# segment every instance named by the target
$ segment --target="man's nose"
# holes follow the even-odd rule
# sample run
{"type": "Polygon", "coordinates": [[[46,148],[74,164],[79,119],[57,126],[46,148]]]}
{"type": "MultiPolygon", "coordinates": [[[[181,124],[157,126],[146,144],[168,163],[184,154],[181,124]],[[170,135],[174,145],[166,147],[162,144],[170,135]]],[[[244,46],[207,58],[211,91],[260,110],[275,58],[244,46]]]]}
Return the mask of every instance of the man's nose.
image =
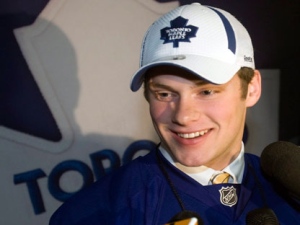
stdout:
{"type": "Polygon", "coordinates": [[[181,98],[175,103],[172,118],[173,123],[175,123],[182,126],[188,125],[190,123],[199,119],[200,112],[199,111],[199,107],[195,101],[191,98],[190,98],[184,97],[186,98],[181,98]]]}

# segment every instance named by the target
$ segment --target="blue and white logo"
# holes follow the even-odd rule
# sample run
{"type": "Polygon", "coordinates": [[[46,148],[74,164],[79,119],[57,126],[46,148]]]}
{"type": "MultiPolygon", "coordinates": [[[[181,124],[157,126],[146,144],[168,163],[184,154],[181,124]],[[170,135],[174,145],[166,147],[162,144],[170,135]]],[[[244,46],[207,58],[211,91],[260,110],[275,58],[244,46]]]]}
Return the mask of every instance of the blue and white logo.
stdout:
{"type": "Polygon", "coordinates": [[[191,25],[187,26],[188,20],[180,16],[170,22],[171,26],[172,27],[166,27],[162,29],[161,30],[161,39],[164,40],[164,44],[169,43],[173,43],[173,48],[178,48],[179,46],[179,42],[190,42],[190,38],[196,37],[196,32],[197,34],[198,27],[191,25]]]}

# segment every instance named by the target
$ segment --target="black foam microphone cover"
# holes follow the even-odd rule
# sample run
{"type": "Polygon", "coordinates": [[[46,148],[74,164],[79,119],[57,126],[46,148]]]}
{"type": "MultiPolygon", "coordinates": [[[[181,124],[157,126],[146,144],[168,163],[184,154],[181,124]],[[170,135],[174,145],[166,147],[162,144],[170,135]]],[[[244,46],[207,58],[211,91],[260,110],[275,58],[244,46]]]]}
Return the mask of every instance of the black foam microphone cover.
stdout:
{"type": "Polygon", "coordinates": [[[279,225],[279,223],[275,214],[272,209],[266,208],[258,208],[260,209],[256,209],[249,212],[246,217],[246,225],[279,225]]]}
{"type": "Polygon", "coordinates": [[[168,223],[174,223],[174,222],[182,220],[187,219],[194,217],[198,219],[198,225],[204,225],[204,223],[199,214],[195,212],[186,210],[182,211],[178,213],[174,216],[172,217],[168,223]]]}
{"type": "Polygon", "coordinates": [[[290,194],[297,199],[300,199],[300,150],[299,146],[289,142],[282,141],[278,141],[271,144],[266,147],[263,151],[261,155],[261,161],[260,161],[263,172],[272,178],[284,187],[285,187],[290,194]]]}

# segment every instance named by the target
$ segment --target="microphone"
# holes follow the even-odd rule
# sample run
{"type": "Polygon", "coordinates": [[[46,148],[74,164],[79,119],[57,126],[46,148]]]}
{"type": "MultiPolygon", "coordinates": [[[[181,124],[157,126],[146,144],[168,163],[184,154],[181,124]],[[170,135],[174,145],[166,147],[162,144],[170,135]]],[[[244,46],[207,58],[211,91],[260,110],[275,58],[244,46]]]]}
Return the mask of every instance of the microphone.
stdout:
{"type": "Polygon", "coordinates": [[[196,212],[185,210],[182,211],[178,213],[170,219],[170,221],[166,224],[165,225],[200,225],[204,225],[204,223],[201,218],[196,212]]]}
{"type": "Polygon", "coordinates": [[[292,197],[296,198],[296,199],[300,200],[300,149],[298,146],[289,142],[279,141],[268,145],[263,151],[261,155],[261,166],[264,173],[272,178],[288,190],[292,197]]]}
{"type": "Polygon", "coordinates": [[[260,209],[256,209],[249,212],[246,217],[246,225],[279,225],[279,223],[275,214],[272,209],[266,208],[258,208],[260,209]]]}

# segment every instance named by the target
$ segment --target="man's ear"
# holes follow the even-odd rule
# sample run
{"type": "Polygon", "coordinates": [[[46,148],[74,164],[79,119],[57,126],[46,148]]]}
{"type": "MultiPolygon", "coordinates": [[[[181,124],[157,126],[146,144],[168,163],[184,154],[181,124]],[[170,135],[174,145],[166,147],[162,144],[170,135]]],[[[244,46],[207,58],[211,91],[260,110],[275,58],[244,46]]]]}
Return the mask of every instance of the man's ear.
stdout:
{"type": "Polygon", "coordinates": [[[254,70],[254,75],[251,81],[248,85],[248,91],[247,95],[246,102],[247,107],[250,107],[256,104],[258,101],[261,95],[261,88],[262,90],[261,83],[261,75],[259,71],[258,70],[254,70]]]}

